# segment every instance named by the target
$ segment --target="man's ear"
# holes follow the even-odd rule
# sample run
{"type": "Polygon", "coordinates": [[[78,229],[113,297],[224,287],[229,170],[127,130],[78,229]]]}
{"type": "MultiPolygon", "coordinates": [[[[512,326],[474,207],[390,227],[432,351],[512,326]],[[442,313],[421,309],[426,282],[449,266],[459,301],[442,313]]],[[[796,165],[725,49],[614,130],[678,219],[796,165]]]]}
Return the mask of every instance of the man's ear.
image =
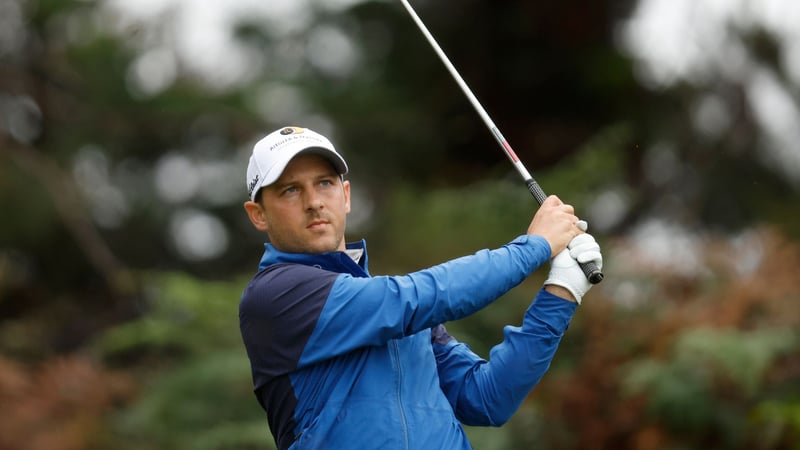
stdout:
{"type": "Polygon", "coordinates": [[[350,184],[349,180],[344,180],[343,183],[343,188],[345,199],[345,210],[346,214],[349,214],[351,210],[350,195],[350,184]]]}
{"type": "Polygon", "coordinates": [[[244,202],[244,207],[253,226],[260,231],[264,232],[268,232],[269,227],[267,221],[265,217],[265,213],[261,205],[255,202],[251,201],[244,202]]]}

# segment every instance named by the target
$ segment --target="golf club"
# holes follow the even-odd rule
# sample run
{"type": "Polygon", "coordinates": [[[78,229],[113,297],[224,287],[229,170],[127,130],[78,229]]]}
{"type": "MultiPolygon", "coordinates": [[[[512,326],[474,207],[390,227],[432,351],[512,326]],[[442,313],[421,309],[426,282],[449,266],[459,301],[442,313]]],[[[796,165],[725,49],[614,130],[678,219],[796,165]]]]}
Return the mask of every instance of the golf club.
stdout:
{"type": "MultiPolygon", "coordinates": [[[[525,167],[476,97],[420,18],[407,0],[400,0],[418,27],[462,90],[489,130],[503,151],[512,163],[523,179],[530,192],[540,205],[544,202],[547,196],[538,183],[525,167]]],[[[588,262],[579,264],[590,283],[596,284],[602,281],[604,277],[603,273],[594,262],[588,262]]]]}

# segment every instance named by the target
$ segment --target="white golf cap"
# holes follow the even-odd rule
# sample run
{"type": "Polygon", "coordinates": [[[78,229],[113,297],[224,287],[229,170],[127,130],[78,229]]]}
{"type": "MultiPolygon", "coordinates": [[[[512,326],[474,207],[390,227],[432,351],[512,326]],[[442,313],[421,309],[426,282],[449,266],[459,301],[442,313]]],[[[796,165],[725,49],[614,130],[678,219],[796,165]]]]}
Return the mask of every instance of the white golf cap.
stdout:
{"type": "Polygon", "coordinates": [[[279,178],[291,159],[300,154],[317,154],[328,159],[341,176],[349,172],[346,162],[327,138],[309,129],[298,127],[285,127],[271,133],[256,143],[249,161],[246,180],[249,198],[254,201],[256,193],[262,188],[275,182],[279,178]]]}

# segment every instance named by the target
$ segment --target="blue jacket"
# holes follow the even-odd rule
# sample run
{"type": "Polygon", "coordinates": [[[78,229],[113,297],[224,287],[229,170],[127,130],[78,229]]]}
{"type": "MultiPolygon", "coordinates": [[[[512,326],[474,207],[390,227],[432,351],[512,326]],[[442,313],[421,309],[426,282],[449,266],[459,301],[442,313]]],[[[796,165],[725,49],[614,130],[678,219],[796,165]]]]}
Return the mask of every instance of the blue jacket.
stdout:
{"type": "Polygon", "coordinates": [[[486,306],[518,284],[550,257],[550,247],[542,237],[523,235],[499,249],[482,251],[404,276],[369,276],[365,241],[348,245],[348,249],[364,250],[357,263],[345,251],[315,255],[282,253],[268,243],[257,274],[244,290],[240,305],[240,330],[252,367],[255,395],[266,412],[268,424],[279,449],[471,449],[461,424],[499,426],[508,420],[548,368],[577,305],[541,290],[526,312],[521,327],[505,326],[503,342],[492,349],[488,362],[449,335],[441,324],[468,316],[486,306]]]}

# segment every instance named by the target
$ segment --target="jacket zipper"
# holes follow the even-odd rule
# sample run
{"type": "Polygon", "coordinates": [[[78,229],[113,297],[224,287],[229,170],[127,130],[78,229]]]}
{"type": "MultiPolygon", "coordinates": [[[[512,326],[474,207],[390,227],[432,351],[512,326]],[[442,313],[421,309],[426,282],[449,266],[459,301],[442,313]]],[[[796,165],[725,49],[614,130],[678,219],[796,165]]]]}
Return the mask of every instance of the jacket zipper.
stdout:
{"type": "Polygon", "coordinates": [[[397,395],[399,411],[401,421],[403,438],[404,449],[408,450],[408,433],[407,424],[404,412],[402,397],[402,391],[403,375],[400,363],[400,359],[399,346],[396,340],[392,340],[393,355],[397,366],[398,380],[397,395]]]}

